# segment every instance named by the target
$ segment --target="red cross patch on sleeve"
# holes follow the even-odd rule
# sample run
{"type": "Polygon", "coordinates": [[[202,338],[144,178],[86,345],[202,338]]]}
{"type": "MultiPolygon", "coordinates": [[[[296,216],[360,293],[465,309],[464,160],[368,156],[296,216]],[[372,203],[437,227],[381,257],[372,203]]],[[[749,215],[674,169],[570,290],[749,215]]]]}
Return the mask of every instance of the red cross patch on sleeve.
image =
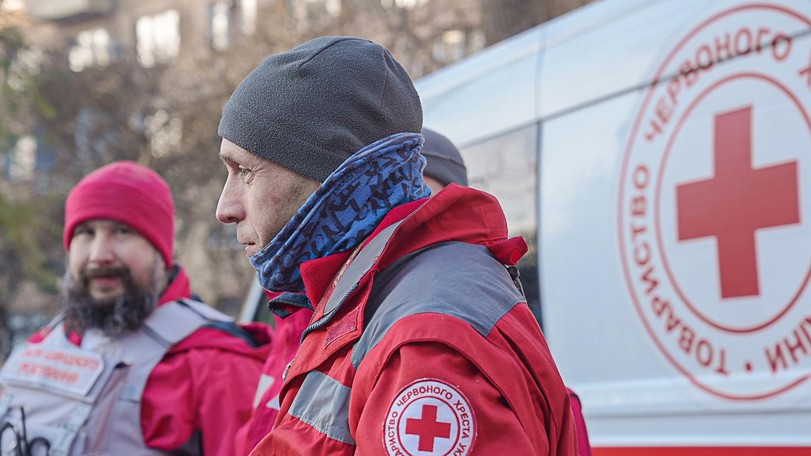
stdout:
{"type": "Polygon", "coordinates": [[[385,448],[390,456],[423,454],[467,456],[470,452],[477,434],[475,415],[469,401],[457,388],[437,379],[420,379],[401,389],[388,409],[383,435],[385,448]]]}

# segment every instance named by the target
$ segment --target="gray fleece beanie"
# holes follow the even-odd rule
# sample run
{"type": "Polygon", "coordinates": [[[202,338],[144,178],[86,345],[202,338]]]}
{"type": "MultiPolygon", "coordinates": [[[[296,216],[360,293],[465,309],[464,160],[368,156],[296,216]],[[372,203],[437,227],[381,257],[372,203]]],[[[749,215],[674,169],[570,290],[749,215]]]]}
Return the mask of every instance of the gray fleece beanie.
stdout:
{"type": "Polygon", "coordinates": [[[427,163],[423,173],[426,176],[432,177],[442,184],[446,186],[452,183],[468,186],[467,171],[461,154],[450,140],[441,134],[427,128],[423,128],[422,133],[425,139],[424,145],[421,154],[426,157],[427,163]]]}
{"type": "Polygon", "coordinates": [[[225,106],[218,130],[220,136],[253,153],[306,177],[322,182],[350,156],[368,144],[396,133],[410,132],[419,133],[422,126],[422,110],[419,97],[408,74],[385,48],[371,41],[352,37],[319,37],[286,52],[270,56],[244,79],[225,106]]]}

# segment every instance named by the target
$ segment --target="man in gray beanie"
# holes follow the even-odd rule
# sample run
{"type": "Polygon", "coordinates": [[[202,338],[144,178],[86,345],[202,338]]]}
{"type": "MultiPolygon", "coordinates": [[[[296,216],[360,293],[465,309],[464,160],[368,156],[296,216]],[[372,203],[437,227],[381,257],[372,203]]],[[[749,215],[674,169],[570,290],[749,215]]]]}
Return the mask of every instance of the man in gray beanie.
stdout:
{"type": "Polygon", "coordinates": [[[397,133],[410,132],[419,133],[422,125],[422,110],[418,96],[408,75],[387,50],[371,42],[343,37],[327,37],[313,40],[286,53],[269,57],[242,82],[225,107],[219,130],[220,136],[244,147],[252,152],[313,180],[322,182],[347,158],[373,141],[397,133]]]}
{"type": "Polygon", "coordinates": [[[218,131],[223,140],[219,153],[228,173],[217,208],[217,219],[233,224],[262,285],[271,292],[303,293],[307,299],[274,301],[270,309],[282,317],[307,307],[314,313],[293,361],[282,371],[278,400],[261,404],[279,410],[273,429],[251,450],[251,455],[457,454],[576,455],[576,442],[568,395],[537,323],[526,304],[511,268],[527,250],[523,238],[508,239],[504,213],[492,195],[454,184],[429,199],[422,172],[424,167],[421,104],[409,76],[386,49],[372,42],[352,37],[321,37],[287,52],[270,56],[240,84],[225,107],[218,131]]]}

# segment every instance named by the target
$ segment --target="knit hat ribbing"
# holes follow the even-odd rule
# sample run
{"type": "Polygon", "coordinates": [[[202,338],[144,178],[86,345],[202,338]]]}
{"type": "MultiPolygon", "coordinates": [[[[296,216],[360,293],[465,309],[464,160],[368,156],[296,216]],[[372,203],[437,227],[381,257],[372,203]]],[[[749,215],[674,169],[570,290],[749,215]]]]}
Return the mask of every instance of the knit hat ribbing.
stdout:
{"type": "Polygon", "coordinates": [[[448,138],[441,134],[427,128],[423,128],[422,133],[425,139],[424,145],[421,153],[426,157],[427,163],[423,173],[426,176],[434,178],[442,184],[446,186],[452,183],[467,186],[468,184],[467,171],[464,162],[460,153],[456,147],[448,138]]]}
{"type": "Polygon", "coordinates": [[[153,244],[160,253],[167,267],[173,265],[174,233],[174,221],[175,211],[171,191],[167,183],[154,171],[130,161],[121,161],[104,166],[87,175],[72,189],[66,201],[65,210],[64,245],[69,250],[74,231],[77,225],[88,220],[101,219],[113,220],[126,224],[137,231],[153,244]]]}
{"type": "Polygon", "coordinates": [[[368,144],[396,133],[410,132],[419,133],[422,126],[422,110],[419,97],[408,74],[385,48],[373,42],[353,37],[320,37],[303,44],[285,53],[272,55],[244,79],[225,106],[218,130],[220,136],[249,151],[306,177],[322,182],[347,158],[368,144]]]}

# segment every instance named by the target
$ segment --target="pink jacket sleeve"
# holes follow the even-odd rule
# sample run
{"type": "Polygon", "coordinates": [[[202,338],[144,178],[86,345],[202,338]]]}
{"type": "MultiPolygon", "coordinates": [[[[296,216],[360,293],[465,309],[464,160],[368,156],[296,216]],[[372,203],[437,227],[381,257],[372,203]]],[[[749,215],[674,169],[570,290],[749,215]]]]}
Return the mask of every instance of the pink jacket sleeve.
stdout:
{"type": "Polygon", "coordinates": [[[148,446],[166,451],[171,451],[179,448],[196,438],[200,438],[204,456],[234,456],[234,434],[249,418],[258,381],[264,360],[270,349],[269,343],[253,349],[244,341],[219,330],[204,327],[173,348],[156,367],[150,376],[145,389],[142,405],[141,422],[145,440],[148,446]]]}

